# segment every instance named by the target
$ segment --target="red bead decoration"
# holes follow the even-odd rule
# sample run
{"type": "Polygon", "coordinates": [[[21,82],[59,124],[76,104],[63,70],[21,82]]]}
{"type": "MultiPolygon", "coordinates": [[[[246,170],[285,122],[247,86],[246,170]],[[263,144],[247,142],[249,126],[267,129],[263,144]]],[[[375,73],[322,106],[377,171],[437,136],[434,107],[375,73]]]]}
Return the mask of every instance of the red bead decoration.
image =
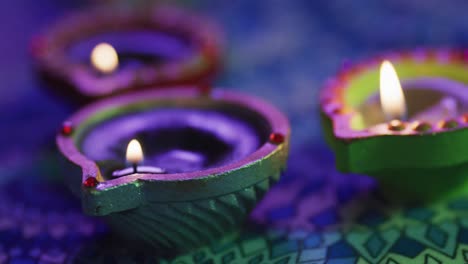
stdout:
{"type": "Polygon", "coordinates": [[[332,114],[338,115],[342,114],[346,114],[346,110],[343,108],[338,107],[332,110],[332,114]]]}
{"type": "Polygon", "coordinates": [[[392,131],[401,131],[405,129],[405,124],[399,120],[392,120],[388,125],[388,129],[392,131]]]}
{"type": "Polygon", "coordinates": [[[98,184],[98,182],[95,177],[91,177],[87,178],[83,183],[83,186],[89,188],[93,188],[97,186],[98,184]]]}
{"type": "Polygon", "coordinates": [[[33,38],[30,43],[29,50],[30,54],[35,57],[39,57],[43,55],[46,51],[46,43],[45,39],[41,36],[37,36],[33,38]]]}
{"type": "Polygon", "coordinates": [[[446,121],[442,121],[441,123],[441,127],[445,129],[452,129],[458,127],[458,122],[455,120],[448,120],[446,121]]]}
{"type": "Polygon", "coordinates": [[[208,95],[210,94],[212,89],[211,85],[205,84],[203,84],[199,86],[199,91],[200,91],[202,95],[208,95]]]}
{"type": "Polygon", "coordinates": [[[69,122],[65,122],[62,127],[61,132],[62,134],[67,136],[71,135],[73,131],[73,127],[71,123],[69,122]]]}
{"type": "Polygon", "coordinates": [[[426,132],[432,129],[432,125],[429,123],[424,122],[422,123],[417,124],[414,128],[415,131],[420,132],[426,132]]]}
{"type": "Polygon", "coordinates": [[[285,138],[283,134],[279,133],[271,133],[269,137],[269,141],[274,144],[280,144],[284,142],[285,140],[285,138]]]}
{"type": "Polygon", "coordinates": [[[464,123],[468,123],[468,113],[467,113],[462,116],[462,120],[464,123]]]}
{"type": "Polygon", "coordinates": [[[217,44],[215,40],[211,39],[211,40],[205,42],[206,47],[203,47],[204,52],[208,55],[206,56],[218,56],[215,54],[218,54],[219,50],[218,52],[217,44]]]}
{"type": "Polygon", "coordinates": [[[462,51],[462,58],[464,61],[468,61],[468,50],[466,49],[462,51]]]}

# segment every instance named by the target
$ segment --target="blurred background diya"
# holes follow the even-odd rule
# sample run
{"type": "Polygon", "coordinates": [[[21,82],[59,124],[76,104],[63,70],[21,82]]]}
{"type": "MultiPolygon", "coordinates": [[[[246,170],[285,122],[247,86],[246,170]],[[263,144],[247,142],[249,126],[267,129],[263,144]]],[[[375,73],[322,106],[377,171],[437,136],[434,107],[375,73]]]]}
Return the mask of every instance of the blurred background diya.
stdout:
{"type": "Polygon", "coordinates": [[[165,87],[175,85],[205,85],[211,83],[220,65],[220,32],[212,23],[180,8],[163,6],[157,6],[145,10],[137,9],[123,9],[114,7],[86,10],[70,15],[59,21],[40,35],[32,39],[31,50],[38,72],[48,82],[48,87],[72,100],[80,102],[108,96],[114,94],[149,88],[165,87]]]}
{"type": "Polygon", "coordinates": [[[69,186],[81,199],[84,212],[90,215],[103,216],[116,233],[155,249],[170,253],[185,251],[235,233],[257,203],[285,169],[288,152],[290,130],[287,118],[273,106],[256,98],[222,90],[214,90],[210,94],[187,87],[147,91],[116,97],[100,101],[82,109],[65,122],[61,132],[57,137],[57,143],[61,152],[73,165],[64,175],[69,186]]]}
{"type": "Polygon", "coordinates": [[[328,82],[322,93],[321,100],[322,121],[327,141],[334,151],[338,169],[344,172],[367,174],[378,178],[384,191],[397,200],[408,201],[426,201],[436,199],[442,199],[468,192],[467,178],[468,172],[468,111],[468,90],[467,61],[462,50],[419,50],[414,52],[394,53],[384,56],[387,60],[376,59],[361,63],[344,70],[328,82]]]}

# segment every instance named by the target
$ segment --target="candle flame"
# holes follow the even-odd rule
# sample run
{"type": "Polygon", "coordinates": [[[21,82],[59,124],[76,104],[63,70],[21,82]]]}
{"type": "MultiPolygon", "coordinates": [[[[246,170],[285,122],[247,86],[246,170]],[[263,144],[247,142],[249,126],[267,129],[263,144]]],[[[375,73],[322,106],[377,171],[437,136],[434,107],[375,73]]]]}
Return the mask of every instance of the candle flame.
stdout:
{"type": "Polygon", "coordinates": [[[91,62],[94,68],[99,71],[103,73],[110,73],[114,71],[118,66],[119,62],[117,53],[115,49],[110,44],[106,43],[100,43],[94,47],[91,53],[91,62]]]}
{"type": "Polygon", "coordinates": [[[126,153],[126,161],[132,164],[137,164],[143,161],[144,157],[141,145],[140,144],[136,139],[133,139],[129,142],[126,153]]]}
{"type": "Polygon", "coordinates": [[[405,99],[401,85],[397,74],[395,69],[391,63],[386,60],[381,64],[380,71],[380,98],[381,104],[383,111],[389,120],[398,119],[404,119],[406,114],[406,106],[405,99]]]}

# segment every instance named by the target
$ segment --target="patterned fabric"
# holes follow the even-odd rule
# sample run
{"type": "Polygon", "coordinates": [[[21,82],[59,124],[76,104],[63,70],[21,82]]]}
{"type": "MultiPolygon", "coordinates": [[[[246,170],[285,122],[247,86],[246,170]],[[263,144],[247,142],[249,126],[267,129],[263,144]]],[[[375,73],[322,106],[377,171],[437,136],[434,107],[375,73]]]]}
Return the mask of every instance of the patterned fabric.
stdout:
{"type": "Polygon", "coordinates": [[[322,83],[346,61],[372,56],[383,50],[416,48],[420,46],[463,46],[468,44],[468,25],[465,18],[468,2],[461,0],[445,1],[427,0],[341,1],[277,0],[199,1],[187,4],[219,21],[227,33],[226,68],[217,84],[259,96],[272,102],[288,114],[294,130],[289,168],[284,178],[269,193],[253,214],[249,224],[235,240],[229,239],[170,260],[159,260],[157,251],[150,255],[140,253],[125,242],[113,237],[99,220],[82,215],[79,203],[60,182],[60,156],[56,152],[53,138],[58,127],[72,109],[67,104],[45,93],[29,67],[29,60],[25,54],[29,38],[60,15],[82,4],[77,1],[20,1],[0,2],[0,14],[6,22],[0,28],[4,41],[0,42],[2,57],[0,64],[0,78],[2,85],[0,100],[0,173],[0,262],[21,263],[154,263],[158,261],[165,263],[381,263],[468,263],[468,198],[462,197],[451,201],[415,207],[402,207],[385,201],[379,194],[378,185],[366,176],[340,174],[334,169],[333,156],[323,142],[317,111],[317,94],[322,83]]]}

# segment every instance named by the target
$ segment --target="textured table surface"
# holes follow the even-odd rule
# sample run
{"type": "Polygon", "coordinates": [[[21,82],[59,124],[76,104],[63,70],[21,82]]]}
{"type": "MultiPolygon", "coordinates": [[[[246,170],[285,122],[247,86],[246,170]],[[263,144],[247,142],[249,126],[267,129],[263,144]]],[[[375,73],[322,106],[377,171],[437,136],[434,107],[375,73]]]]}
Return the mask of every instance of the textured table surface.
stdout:
{"type": "MultiPolygon", "coordinates": [[[[187,4],[218,21],[227,33],[226,69],[217,82],[221,86],[261,96],[275,104],[289,115],[293,129],[293,139],[288,172],[279,184],[275,186],[252,215],[251,225],[237,242],[200,249],[165,263],[389,263],[468,263],[468,200],[463,197],[449,202],[417,207],[398,207],[380,198],[375,183],[365,176],[339,174],[334,168],[333,156],[322,140],[317,111],[317,93],[325,79],[336,72],[344,60],[357,60],[386,50],[432,46],[464,46],[468,44],[467,2],[463,0],[444,1],[428,0],[342,1],[310,0],[217,1],[213,0],[187,4]]],[[[44,0],[40,1],[19,0],[15,1],[0,1],[1,26],[0,99],[0,262],[23,263],[60,263],[64,262],[99,263],[154,263],[158,259],[156,251],[153,256],[137,255],[125,248],[125,243],[111,238],[105,225],[81,214],[78,201],[61,185],[56,151],[53,140],[58,127],[72,110],[66,103],[47,95],[35,78],[27,54],[28,42],[32,35],[61,15],[85,4],[75,1],[44,0]]]]}

